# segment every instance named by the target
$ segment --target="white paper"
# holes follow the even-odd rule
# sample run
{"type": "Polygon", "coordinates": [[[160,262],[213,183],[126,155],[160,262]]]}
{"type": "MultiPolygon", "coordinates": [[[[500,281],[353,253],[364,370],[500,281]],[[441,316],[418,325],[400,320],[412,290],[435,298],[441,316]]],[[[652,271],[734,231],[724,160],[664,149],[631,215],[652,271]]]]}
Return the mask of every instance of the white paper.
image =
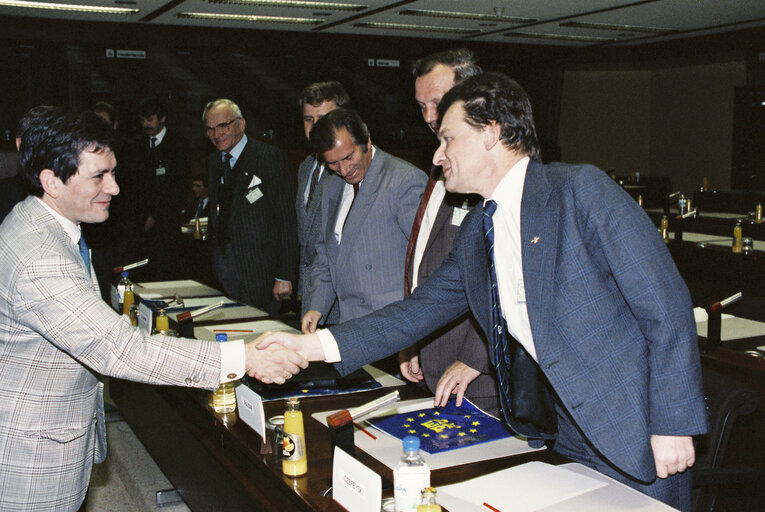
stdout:
{"type": "Polygon", "coordinates": [[[605,486],[606,482],[573,472],[561,467],[535,461],[451,485],[438,487],[439,503],[451,510],[469,511],[473,510],[485,512],[489,509],[482,504],[487,503],[501,512],[534,512],[605,486]],[[460,503],[453,503],[455,498],[460,503]]]}
{"type": "Polygon", "coordinates": [[[222,295],[222,292],[203,284],[193,280],[179,280],[175,281],[166,281],[146,282],[138,283],[133,290],[142,298],[156,299],[173,297],[177,294],[184,298],[189,297],[196,297],[222,295]]]}
{"type": "Polygon", "coordinates": [[[238,382],[235,388],[239,418],[246,423],[258,433],[264,441],[266,439],[265,426],[265,415],[262,401],[260,396],[242,383],[238,382]]]}
{"type": "Polygon", "coordinates": [[[244,339],[245,342],[252,341],[266,331],[282,331],[300,334],[299,331],[281,322],[274,320],[256,320],[254,321],[238,322],[213,326],[195,327],[194,332],[195,338],[214,341],[216,332],[232,331],[228,335],[244,339]],[[236,332],[238,331],[249,331],[247,332],[236,332]]]}
{"type": "Polygon", "coordinates": [[[379,512],[381,508],[382,481],[380,476],[372,470],[339,448],[335,446],[333,464],[332,497],[341,505],[351,512],[379,512]]]}
{"type": "MultiPolygon", "coordinates": [[[[502,439],[438,453],[432,454],[421,452],[425,461],[429,466],[433,470],[541,450],[529,447],[527,441],[519,436],[502,439]]],[[[391,469],[395,467],[401,457],[402,449],[401,440],[373,428],[364,420],[358,425],[354,424],[354,436],[355,446],[364,451],[391,469]]],[[[399,402],[392,408],[370,415],[372,417],[403,413],[434,406],[433,398],[426,398],[399,402]]],[[[338,410],[333,410],[311,414],[313,418],[326,427],[326,417],[338,410]]]]}
{"type": "MultiPolygon", "coordinates": [[[[727,314],[721,314],[721,341],[725,341],[755,337],[765,335],[765,323],[737,317],[727,314]]],[[[702,308],[695,308],[694,311],[698,336],[706,337],[708,330],[708,321],[707,312],[702,308]]]]}

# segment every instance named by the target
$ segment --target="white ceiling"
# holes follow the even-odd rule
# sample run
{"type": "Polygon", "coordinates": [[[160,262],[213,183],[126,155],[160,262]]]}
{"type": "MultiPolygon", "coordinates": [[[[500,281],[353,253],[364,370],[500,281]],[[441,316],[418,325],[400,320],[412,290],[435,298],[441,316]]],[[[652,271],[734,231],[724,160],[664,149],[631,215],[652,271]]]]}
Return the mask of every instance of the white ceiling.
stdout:
{"type": "Polygon", "coordinates": [[[356,4],[364,7],[357,11],[338,10],[330,6],[296,7],[240,5],[245,1],[223,0],[35,0],[36,4],[74,4],[130,8],[139,10],[134,14],[98,14],[4,6],[0,0],[0,15],[164,25],[271,30],[447,39],[459,41],[576,46],[636,44],[765,26],[765,0],[419,0],[329,0],[335,4],[356,4]],[[254,23],[240,20],[196,19],[185,17],[183,13],[203,13],[300,18],[314,20],[314,24],[293,24],[285,20],[254,23]],[[412,15],[413,10],[434,10],[481,15],[481,19],[412,15]],[[395,29],[389,26],[375,27],[377,23],[422,26],[418,28],[395,29]],[[456,29],[462,32],[450,33],[440,29],[456,29]]]}

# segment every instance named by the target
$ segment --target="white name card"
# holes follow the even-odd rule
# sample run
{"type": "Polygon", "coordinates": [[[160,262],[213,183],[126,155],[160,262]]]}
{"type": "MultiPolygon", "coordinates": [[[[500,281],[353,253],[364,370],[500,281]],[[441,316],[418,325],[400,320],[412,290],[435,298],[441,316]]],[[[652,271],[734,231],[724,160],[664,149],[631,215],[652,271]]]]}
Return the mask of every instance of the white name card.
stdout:
{"type": "Polygon", "coordinates": [[[381,476],[338,447],[334,448],[332,492],[334,500],[347,509],[356,512],[377,512],[381,511],[382,487],[381,476]]]}
{"type": "Polygon", "coordinates": [[[153,329],[153,313],[152,309],[148,307],[144,301],[139,304],[139,328],[140,328],[151,334],[153,329]]]}
{"type": "Polygon", "coordinates": [[[239,414],[239,418],[246,423],[258,433],[264,441],[266,438],[265,415],[261,396],[239,381],[236,386],[236,391],[237,407],[239,414]]]}

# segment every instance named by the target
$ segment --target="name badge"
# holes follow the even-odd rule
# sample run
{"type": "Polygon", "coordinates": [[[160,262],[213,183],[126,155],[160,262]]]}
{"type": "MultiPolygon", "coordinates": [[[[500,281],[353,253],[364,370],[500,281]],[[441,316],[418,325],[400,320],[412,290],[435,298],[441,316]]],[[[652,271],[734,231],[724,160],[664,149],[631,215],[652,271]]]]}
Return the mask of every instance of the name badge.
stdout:
{"type": "Polygon", "coordinates": [[[461,226],[461,224],[464,219],[469,211],[469,210],[457,207],[459,208],[453,208],[453,212],[451,222],[452,226],[461,226]]]}
{"type": "Polygon", "coordinates": [[[158,176],[162,176],[166,174],[166,168],[163,166],[159,166],[161,167],[157,167],[155,171],[157,177],[158,176]]]}
{"type": "Polygon", "coordinates": [[[246,197],[250,204],[252,204],[263,196],[263,195],[262,191],[258,188],[254,188],[249,191],[246,195],[246,197]]]}

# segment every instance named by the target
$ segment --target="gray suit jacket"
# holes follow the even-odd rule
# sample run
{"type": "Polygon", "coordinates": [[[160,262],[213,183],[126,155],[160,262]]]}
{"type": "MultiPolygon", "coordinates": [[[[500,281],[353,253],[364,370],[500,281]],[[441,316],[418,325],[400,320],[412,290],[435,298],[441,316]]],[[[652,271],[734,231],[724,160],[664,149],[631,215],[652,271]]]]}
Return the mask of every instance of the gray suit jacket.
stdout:
{"type": "Polygon", "coordinates": [[[298,239],[300,247],[299,292],[302,296],[302,316],[308,309],[310,302],[310,297],[307,292],[311,273],[311,269],[316,253],[316,245],[322,234],[321,216],[320,212],[321,198],[326,178],[330,173],[329,169],[324,169],[313,195],[311,203],[306,210],[304,199],[304,191],[310,180],[317,161],[314,155],[310,155],[299,165],[297,180],[296,208],[298,231],[298,239]]]}
{"type": "Polygon", "coordinates": [[[101,300],[94,274],[86,270],[77,248],[61,226],[36,197],[29,197],[15,208],[0,227],[0,403],[0,510],[59,511],[77,510],[85,496],[93,463],[104,461],[106,453],[101,374],[149,383],[213,388],[219,384],[220,351],[215,343],[147,335],[115,312],[101,300]]]}
{"type": "Polygon", "coordinates": [[[345,181],[336,175],[329,176],[322,194],[321,211],[323,234],[316,247],[316,257],[313,263],[308,291],[310,298],[310,309],[319,311],[326,318],[336,298],[341,321],[359,317],[403,298],[404,262],[408,238],[416,210],[427,179],[425,173],[408,163],[376,148],[375,154],[347,219],[340,245],[336,240],[334,232],[339,205],[345,181]]]}
{"type": "MultiPolygon", "coordinates": [[[[490,362],[487,344],[472,314],[466,313],[420,341],[418,345],[420,353],[420,362],[426,384],[431,391],[435,392],[439,379],[450,365],[457,360],[482,373],[467,388],[465,396],[488,413],[496,415],[501,413],[498,398],[498,389],[494,370],[490,362]]],[[[454,239],[460,227],[452,222],[455,209],[459,209],[466,195],[447,194],[440,206],[428,238],[418,272],[418,284],[423,284],[442,263],[452,249],[454,239]]],[[[410,265],[414,266],[414,257],[410,265]]],[[[410,272],[410,281],[414,272],[410,272]]],[[[411,287],[411,282],[406,284],[411,287]]]]}

